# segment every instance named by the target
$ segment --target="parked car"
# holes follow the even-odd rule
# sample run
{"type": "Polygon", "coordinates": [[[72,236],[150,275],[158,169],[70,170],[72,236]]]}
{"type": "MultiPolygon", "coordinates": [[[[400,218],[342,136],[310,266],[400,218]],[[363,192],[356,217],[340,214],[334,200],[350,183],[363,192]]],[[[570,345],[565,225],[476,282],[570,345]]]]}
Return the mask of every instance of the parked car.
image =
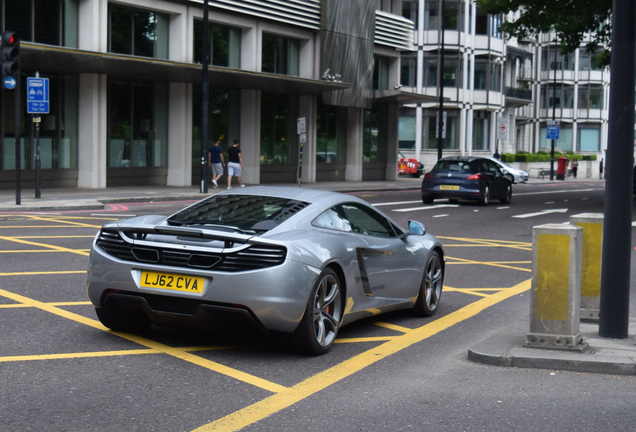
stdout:
{"type": "Polygon", "coordinates": [[[488,205],[491,199],[497,199],[504,203],[510,203],[512,195],[512,183],[506,176],[498,164],[489,158],[470,156],[454,156],[440,159],[429,173],[425,174],[422,184],[422,199],[425,204],[430,204],[435,199],[446,198],[454,202],[461,199],[478,201],[483,205],[488,205]]]}
{"type": "Polygon", "coordinates": [[[261,330],[276,336],[289,346],[308,354],[317,355],[328,352],[336,338],[339,328],[356,320],[387,311],[410,309],[420,316],[430,316],[436,312],[441,296],[445,272],[444,252],[439,241],[418,222],[410,221],[408,231],[361,199],[340,193],[289,187],[257,187],[220,192],[169,216],[142,216],[107,223],[101,228],[92,245],[86,289],[99,319],[106,327],[118,331],[141,331],[152,325],[194,324],[214,330],[245,328],[261,330]]]}
{"type": "Polygon", "coordinates": [[[520,169],[511,166],[495,158],[488,158],[496,163],[503,169],[506,176],[512,183],[520,183],[527,182],[529,178],[528,173],[520,169]]]}
{"type": "Polygon", "coordinates": [[[424,165],[414,158],[407,158],[401,153],[399,153],[398,168],[398,175],[410,176],[416,178],[420,178],[424,170],[424,165]]]}

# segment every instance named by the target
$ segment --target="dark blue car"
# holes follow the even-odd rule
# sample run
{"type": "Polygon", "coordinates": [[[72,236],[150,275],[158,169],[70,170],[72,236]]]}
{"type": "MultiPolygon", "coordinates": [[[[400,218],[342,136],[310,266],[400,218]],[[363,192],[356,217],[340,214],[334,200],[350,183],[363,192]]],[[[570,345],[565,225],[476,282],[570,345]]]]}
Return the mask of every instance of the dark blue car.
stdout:
{"type": "Polygon", "coordinates": [[[438,161],[431,171],[425,174],[422,184],[422,199],[425,204],[430,204],[436,199],[446,198],[453,202],[460,200],[470,200],[477,201],[483,205],[488,205],[491,199],[496,199],[505,204],[510,203],[512,195],[512,184],[498,164],[487,158],[472,156],[453,156],[443,158],[438,161]]]}

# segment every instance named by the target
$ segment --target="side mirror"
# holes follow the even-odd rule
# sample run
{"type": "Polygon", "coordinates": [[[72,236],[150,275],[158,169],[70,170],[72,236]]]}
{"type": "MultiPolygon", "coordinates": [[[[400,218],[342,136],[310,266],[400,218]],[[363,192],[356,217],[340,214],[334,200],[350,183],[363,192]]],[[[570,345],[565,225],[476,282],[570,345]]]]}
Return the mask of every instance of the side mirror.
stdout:
{"type": "Polygon", "coordinates": [[[418,235],[421,236],[425,235],[426,231],[425,227],[420,222],[414,221],[409,221],[408,224],[409,232],[414,235],[418,235]]]}

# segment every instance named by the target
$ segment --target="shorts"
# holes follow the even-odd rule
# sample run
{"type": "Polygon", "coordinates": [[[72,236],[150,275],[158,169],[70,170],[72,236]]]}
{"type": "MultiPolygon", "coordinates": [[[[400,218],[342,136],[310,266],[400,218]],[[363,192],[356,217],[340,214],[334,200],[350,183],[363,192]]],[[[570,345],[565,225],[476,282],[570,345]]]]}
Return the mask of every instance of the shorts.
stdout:
{"type": "Polygon", "coordinates": [[[233,176],[240,177],[242,172],[242,168],[240,163],[233,162],[229,162],[228,165],[228,176],[233,176]]]}
{"type": "Polygon", "coordinates": [[[225,172],[224,171],[222,163],[217,163],[219,164],[211,164],[211,172],[213,176],[217,175],[221,175],[225,172]]]}

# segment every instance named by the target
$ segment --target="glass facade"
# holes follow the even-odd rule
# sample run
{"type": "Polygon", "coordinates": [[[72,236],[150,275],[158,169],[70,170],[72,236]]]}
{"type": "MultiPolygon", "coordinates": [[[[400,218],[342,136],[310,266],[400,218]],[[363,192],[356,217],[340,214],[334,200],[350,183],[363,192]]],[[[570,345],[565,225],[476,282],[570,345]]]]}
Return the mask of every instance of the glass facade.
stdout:
{"type": "Polygon", "coordinates": [[[167,156],[168,95],[166,83],[157,83],[110,79],[109,83],[108,100],[108,144],[107,167],[112,168],[147,167],[157,167],[166,166],[167,156]]]}
{"type": "MultiPolygon", "coordinates": [[[[208,124],[209,137],[205,142],[205,149],[209,148],[218,138],[221,142],[220,146],[224,151],[232,145],[233,140],[240,138],[240,90],[217,90],[210,91],[209,103],[208,124]]],[[[195,177],[199,175],[200,170],[201,152],[202,92],[201,86],[194,89],[193,102],[193,130],[192,153],[192,172],[195,177]]]]}
{"type": "MultiPolygon", "coordinates": [[[[78,78],[74,75],[56,75],[42,74],[41,78],[49,78],[50,96],[49,113],[41,115],[39,138],[41,169],[66,169],[77,168],[78,130],[78,78]]],[[[0,170],[12,170],[16,168],[14,102],[13,97],[7,97],[8,92],[3,92],[3,99],[2,135],[4,138],[0,144],[0,170]]],[[[33,115],[27,113],[26,105],[21,104],[22,113],[20,128],[20,167],[24,169],[35,169],[35,153],[38,145],[35,139],[35,128],[33,122],[33,115]]],[[[22,89],[26,88],[26,77],[22,76],[22,89]]]]}
{"type": "Polygon", "coordinates": [[[473,150],[479,151],[488,150],[490,149],[489,140],[489,119],[485,116],[483,112],[476,112],[473,121],[473,142],[472,146],[473,150]]]}

